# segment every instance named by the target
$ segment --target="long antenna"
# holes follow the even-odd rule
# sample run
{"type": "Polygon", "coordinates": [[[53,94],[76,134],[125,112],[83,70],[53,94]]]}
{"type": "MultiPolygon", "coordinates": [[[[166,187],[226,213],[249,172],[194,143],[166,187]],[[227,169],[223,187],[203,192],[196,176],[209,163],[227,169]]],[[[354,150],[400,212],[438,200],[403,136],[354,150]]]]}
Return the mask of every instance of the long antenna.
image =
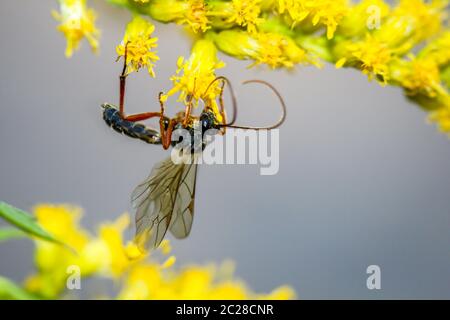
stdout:
{"type": "Polygon", "coordinates": [[[286,115],[286,106],[284,101],[281,95],[275,87],[269,83],[265,81],[261,80],[248,80],[243,82],[243,84],[254,83],[259,83],[265,85],[271,89],[279,99],[282,113],[280,119],[274,124],[270,126],[264,127],[241,126],[232,125],[232,124],[219,125],[220,127],[224,127],[240,129],[264,130],[268,130],[277,128],[278,127],[285,121],[286,115]]]}
{"type": "MultiPolygon", "coordinates": [[[[220,77],[217,77],[210,83],[205,91],[204,96],[206,96],[206,94],[210,88],[215,82],[220,80],[224,83],[228,84],[230,92],[232,103],[233,111],[233,115],[230,122],[226,124],[219,125],[225,127],[233,125],[236,120],[237,114],[237,101],[233,88],[229,79],[223,76],[218,76],[220,77]]],[[[221,89],[220,102],[221,108],[223,113],[224,112],[224,108],[222,98],[223,91],[224,89],[224,85],[223,85],[221,89]]]]}

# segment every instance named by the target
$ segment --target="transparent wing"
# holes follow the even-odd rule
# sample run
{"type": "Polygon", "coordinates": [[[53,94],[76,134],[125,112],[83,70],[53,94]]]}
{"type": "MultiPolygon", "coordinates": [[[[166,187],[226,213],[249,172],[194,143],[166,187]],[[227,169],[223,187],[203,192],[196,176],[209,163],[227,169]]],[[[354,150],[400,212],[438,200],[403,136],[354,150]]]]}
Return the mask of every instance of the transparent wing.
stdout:
{"type": "Polygon", "coordinates": [[[165,235],[169,227],[173,234],[177,237],[187,236],[192,225],[193,203],[197,166],[193,161],[191,164],[174,164],[170,157],[155,166],[146,180],[135,188],[132,194],[132,202],[133,206],[136,210],[136,241],[139,247],[146,249],[158,247],[165,235]]]}
{"type": "Polygon", "coordinates": [[[184,238],[189,235],[192,225],[194,213],[195,192],[196,184],[197,168],[198,168],[197,164],[192,164],[190,165],[185,165],[182,178],[179,186],[177,196],[175,201],[173,218],[169,227],[172,234],[177,238],[184,238]]]}

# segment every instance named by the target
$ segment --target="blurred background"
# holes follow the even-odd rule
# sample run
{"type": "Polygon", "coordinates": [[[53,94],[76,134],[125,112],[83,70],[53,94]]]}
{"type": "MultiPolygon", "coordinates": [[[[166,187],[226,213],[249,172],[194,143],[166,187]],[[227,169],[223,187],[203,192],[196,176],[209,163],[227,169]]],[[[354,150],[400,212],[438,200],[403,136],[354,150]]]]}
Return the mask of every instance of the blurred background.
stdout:
{"type": "MultiPolygon", "coordinates": [[[[239,122],[247,124],[268,124],[277,116],[276,101],[270,92],[256,86],[240,86],[239,81],[256,78],[270,81],[280,90],[288,106],[288,117],[280,132],[280,172],[273,176],[260,176],[258,165],[201,165],[198,176],[195,220],[189,239],[172,242],[178,266],[231,259],[237,263],[237,275],[257,291],[268,291],[281,284],[292,284],[300,298],[450,298],[450,144],[447,137],[425,122],[425,113],[405,99],[400,89],[379,86],[355,70],[336,70],[332,65],[319,70],[312,67],[298,68],[293,73],[245,67],[251,63],[220,55],[227,65],[220,74],[231,78],[237,92],[240,107],[239,122]],[[381,267],[381,290],[368,290],[366,268],[373,263],[381,267]]],[[[99,14],[98,25],[102,31],[100,55],[92,54],[86,42],[70,60],[64,58],[65,38],[55,30],[56,24],[49,11],[57,8],[56,0],[27,1],[0,1],[0,37],[2,41],[0,56],[0,102],[0,199],[27,211],[40,202],[77,204],[85,209],[83,224],[93,231],[101,221],[110,220],[131,209],[129,198],[131,190],[148,175],[153,165],[167,156],[168,152],[115,133],[103,123],[100,106],[103,101],[118,103],[118,76],[122,65],[115,63],[115,47],[121,40],[130,13],[95,0],[92,5],[99,14]]],[[[157,79],[152,79],[144,72],[129,78],[127,85],[126,110],[131,113],[158,109],[157,92],[171,88],[170,76],[175,72],[178,55],[189,56],[190,42],[179,26],[156,24],[155,36],[159,37],[157,79]]],[[[0,274],[20,282],[32,267],[32,241],[18,240],[0,245],[0,274]]],[[[172,98],[167,109],[174,113],[183,107],[172,98]]]]}

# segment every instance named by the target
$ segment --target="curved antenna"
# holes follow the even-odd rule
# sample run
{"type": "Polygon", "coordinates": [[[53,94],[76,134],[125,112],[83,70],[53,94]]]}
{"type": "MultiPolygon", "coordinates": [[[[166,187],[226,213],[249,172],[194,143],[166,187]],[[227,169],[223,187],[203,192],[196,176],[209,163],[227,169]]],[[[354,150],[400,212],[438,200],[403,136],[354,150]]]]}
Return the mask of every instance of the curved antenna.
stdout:
{"type": "Polygon", "coordinates": [[[254,83],[259,83],[264,85],[270,88],[275,94],[278,98],[279,99],[282,113],[280,119],[274,124],[270,126],[264,127],[239,126],[233,125],[220,125],[220,126],[239,129],[265,130],[267,130],[274,129],[278,127],[285,121],[287,109],[284,100],[281,95],[275,87],[269,83],[265,81],[261,80],[248,80],[243,82],[243,84],[254,83]]]}
{"type": "Polygon", "coordinates": [[[220,102],[221,112],[225,112],[224,107],[222,96],[224,89],[225,82],[229,86],[231,99],[232,99],[233,115],[229,124],[222,124],[219,126],[223,127],[227,127],[233,125],[236,120],[237,114],[237,101],[233,88],[229,79],[223,76],[218,76],[209,84],[204,93],[205,96],[206,94],[210,88],[215,82],[220,80],[224,82],[221,88],[220,99],[219,97],[220,102]]]}

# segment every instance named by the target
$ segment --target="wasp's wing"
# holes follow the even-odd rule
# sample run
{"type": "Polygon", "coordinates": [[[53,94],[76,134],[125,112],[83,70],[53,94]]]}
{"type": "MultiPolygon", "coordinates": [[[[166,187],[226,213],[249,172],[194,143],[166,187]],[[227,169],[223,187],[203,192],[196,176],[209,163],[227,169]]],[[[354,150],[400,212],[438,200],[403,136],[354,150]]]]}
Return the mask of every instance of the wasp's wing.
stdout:
{"type": "Polygon", "coordinates": [[[198,167],[196,163],[185,165],[185,166],[175,202],[173,218],[169,227],[172,234],[177,238],[184,238],[189,235],[192,225],[194,213],[195,192],[196,184],[197,169],[198,167]]]}
{"type": "Polygon", "coordinates": [[[176,237],[183,237],[183,233],[181,233],[180,223],[189,227],[185,236],[188,234],[192,221],[192,213],[187,207],[193,208],[193,199],[195,187],[196,164],[174,164],[170,157],[154,167],[149,177],[134,190],[132,194],[132,203],[136,210],[136,241],[141,248],[158,247],[165,235],[169,226],[176,237]],[[191,214],[189,221],[186,214],[191,214]]]}

